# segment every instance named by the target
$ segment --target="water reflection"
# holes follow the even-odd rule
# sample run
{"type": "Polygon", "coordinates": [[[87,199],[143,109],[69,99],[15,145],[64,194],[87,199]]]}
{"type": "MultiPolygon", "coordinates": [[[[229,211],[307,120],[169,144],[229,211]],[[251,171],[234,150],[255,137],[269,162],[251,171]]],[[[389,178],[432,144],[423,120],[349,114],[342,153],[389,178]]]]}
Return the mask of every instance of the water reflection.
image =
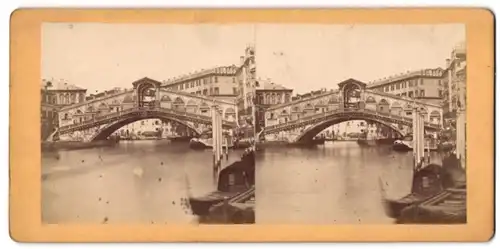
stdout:
{"type": "MultiPolygon", "coordinates": [[[[174,223],[196,223],[197,219],[182,204],[189,192],[195,196],[200,196],[215,189],[212,177],[211,152],[190,150],[186,144],[172,144],[161,141],[123,141],[117,147],[58,152],[59,156],[48,153],[42,158],[42,218],[44,223],[153,223],[157,224],[174,223]]],[[[360,147],[354,142],[335,142],[311,149],[287,148],[272,148],[256,153],[256,223],[303,224],[392,223],[384,214],[380,200],[379,177],[383,180],[387,195],[395,198],[404,196],[410,191],[412,159],[411,153],[400,153],[392,151],[390,147],[360,147]]],[[[239,157],[241,152],[235,152],[229,155],[233,161],[239,157]]],[[[433,160],[440,161],[435,154],[433,160]]]]}
{"type": "MultiPolygon", "coordinates": [[[[412,163],[411,153],[395,153],[389,146],[377,147],[361,147],[355,142],[337,142],[326,144],[315,149],[283,148],[266,149],[257,159],[257,178],[256,189],[257,193],[256,218],[256,223],[303,224],[323,224],[392,223],[385,215],[380,200],[379,177],[383,180],[387,194],[391,197],[400,197],[406,195],[410,191],[412,163]]],[[[433,160],[439,160],[438,156],[433,154],[433,160]]]]}
{"type": "MultiPolygon", "coordinates": [[[[189,150],[186,144],[170,144],[165,142],[151,141],[122,142],[118,147],[60,152],[59,160],[49,155],[45,156],[42,160],[42,218],[45,223],[63,223],[67,222],[90,223],[144,222],[151,223],[190,223],[196,220],[181,203],[183,199],[187,197],[188,189],[194,195],[201,195],[213,190],[211,151],[197,151],[189,150]]],[[[238,157],[237,153],[232,153],[230,157],[238,157]]]]}

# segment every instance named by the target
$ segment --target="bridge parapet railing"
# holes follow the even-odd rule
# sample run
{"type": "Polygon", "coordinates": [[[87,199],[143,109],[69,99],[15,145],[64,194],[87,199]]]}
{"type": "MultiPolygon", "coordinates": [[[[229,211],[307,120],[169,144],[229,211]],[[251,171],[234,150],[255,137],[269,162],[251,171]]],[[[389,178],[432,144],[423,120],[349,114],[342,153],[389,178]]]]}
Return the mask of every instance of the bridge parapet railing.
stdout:
{"type": "MultiPolygon", "coordinates": [[[[165,108],[157,107],[135,107],[121,111],[99,115],[94,116],[93,118],[79,123],[63,126],[60,127],[60,131],[64,132],[65,131],[79,127],[89,125],[100,122],[106,120],[111,119],[125,115],[138,112],[159,111],[177,116],[194,119],[207,121],[211,121],[211,117],[209,116],[192,113],[165,108]]],[[[237,124],[231,121],[223,120],[223,124],[230,126],[234,126],[237,124]]]]}
{"type": "MultiPolygon", "coordinates": [[[[346,108],[342,109],[340,108],[334,110],[302,117],[298,119],[287,122],[266,127],[265,129],[269,132],[273,130],[288,126],[291,126],[299,124],[304,123],[329,116],[335,114],[343,112],[348,112],[352,113],[353,112],[366,113],[370,114],[375,115],[381,118],[388,118],[400,121],[411,124],[412,122],[412,118],[403,116],[398,114],[393,114],[389,113],[379,112],[375,110],[359,108],[346,108]]],[[[425,125],[438,129],[440,128],[439,124],[435,124],[427,121],[424,121],[425,125]]]]}

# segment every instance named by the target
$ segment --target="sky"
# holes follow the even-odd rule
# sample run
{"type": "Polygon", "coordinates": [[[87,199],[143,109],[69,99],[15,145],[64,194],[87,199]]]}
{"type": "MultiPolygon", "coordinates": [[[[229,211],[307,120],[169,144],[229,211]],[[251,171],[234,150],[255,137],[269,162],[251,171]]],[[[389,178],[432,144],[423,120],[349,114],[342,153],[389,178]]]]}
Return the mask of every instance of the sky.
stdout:
{"type": "Polygon", "coordinates": [[[294,93],[303,93],[322,88],[333,89],[344,79],[353,78],[366,82],[413,70],[418,70],[426,68],[445,67],[445,60],[449,57],[454,46],[460,42],[465,42],[465,24],[417,25],[343,25],[289,24],[250,24],[228,25],[206,24],[201,25],[181,24],[151,24],[45,23],[42,27],[42,78],[47,79],[63,79],[71,84],[88,89],[88,94],[117,87],[131,87],[132,82],[145,76],[160,81],[208,68],[238,64],[239,58],[248,44],[255,44],[258,77],[267,78],[288,88],[294,89],[294,93]]]}

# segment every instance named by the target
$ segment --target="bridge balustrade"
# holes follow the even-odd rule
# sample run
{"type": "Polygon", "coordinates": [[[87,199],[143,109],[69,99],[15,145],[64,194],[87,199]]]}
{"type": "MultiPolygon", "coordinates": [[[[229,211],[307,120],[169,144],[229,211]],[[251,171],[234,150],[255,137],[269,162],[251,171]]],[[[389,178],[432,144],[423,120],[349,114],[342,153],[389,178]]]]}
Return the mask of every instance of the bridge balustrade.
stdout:
{"type": "MultiPolygon", "coordinates": [[[[192,113],[177,111],[170,109],[152,106],[146,107],[136,107],[116,112],[99,115],[95,116],[91,119],[75,124],[68,125],[60,127],[59,132],[66,132],[70,130],[76,129],[83,126],[93,125],[93,124],[112,119],[117,118],[129,114],[142,112],[147,113],[147,111],[160,111],[167,114],[171,114],[182,118],[183,117],[189,119],[203,120],[205,122],[211,122],[211,117],[203,115],[192,113]]],[[[229,121],[223,120],[223,124],[227,126],[234,126],[237,124],[234,122],[229,121]]]]}
{"type": "MultiPolygon", "coordinates": [[[[327,118],[332,115],[340,113],[352,113],[369,114],[374,115],[378,118],[383,119],[391,119],[391,122],[411,124],[412,122],[412,118],[400,115],[396,115],[389,113],[382,113],[375,110],[358,108],[341,108],[333,110],[322,113],[305,116],[295,120],[292,120],[288,122],[265,127],[265,134],[271,133],[275,130],[289,126],[299,125],[300,124],[304,125],[312,121],[319,122],[326,120],[317,120],[327,118]]],[[[425,121],[425,125],[436,129],[440,128],[439,124],[435,124],[427,121],[425,121]]]]}

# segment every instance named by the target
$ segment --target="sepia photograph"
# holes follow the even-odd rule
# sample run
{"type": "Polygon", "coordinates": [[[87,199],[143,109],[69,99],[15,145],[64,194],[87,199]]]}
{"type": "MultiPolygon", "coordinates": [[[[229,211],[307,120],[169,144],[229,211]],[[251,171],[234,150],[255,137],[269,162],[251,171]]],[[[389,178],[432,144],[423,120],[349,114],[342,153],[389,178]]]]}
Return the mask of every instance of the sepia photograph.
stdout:
{"type": "Polygon", "coordinates": [[[466,29],[464,24],[285,24],[263,23],[222,24],[212,23],[199,24],[47,23],[41,26],[41,218],[43,224],[290,224],[305,225],[366,224],[467,224],[466,195],[466,29]]]}

